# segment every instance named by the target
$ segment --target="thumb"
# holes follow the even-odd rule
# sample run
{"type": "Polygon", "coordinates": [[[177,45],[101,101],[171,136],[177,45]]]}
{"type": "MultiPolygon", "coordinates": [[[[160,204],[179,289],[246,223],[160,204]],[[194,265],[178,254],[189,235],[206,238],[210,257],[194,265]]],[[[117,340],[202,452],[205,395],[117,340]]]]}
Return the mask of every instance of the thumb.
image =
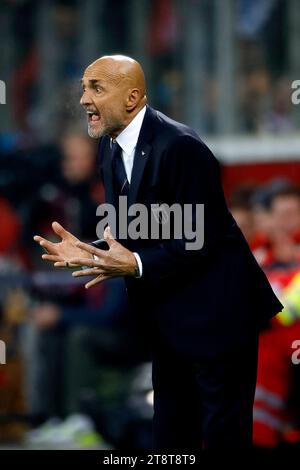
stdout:
{"type": "Polygon", "coordinates": [[[114,237],[113,235],[109,226],[108,225],[105,229],[104,234],[104,238],[110,247],[115,241],[114,237]]]}

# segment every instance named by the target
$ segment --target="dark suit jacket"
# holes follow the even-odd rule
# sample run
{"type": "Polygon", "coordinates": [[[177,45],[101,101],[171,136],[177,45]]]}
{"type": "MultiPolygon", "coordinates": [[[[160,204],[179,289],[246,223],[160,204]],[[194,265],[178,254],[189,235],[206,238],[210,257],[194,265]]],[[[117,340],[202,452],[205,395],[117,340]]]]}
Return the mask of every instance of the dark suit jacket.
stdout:
{"type": "MultiPolygon", "coordinates": [[[[158,331],[177,350],[188,357],[201,358],[218,354],[247,343],[259,327],[281,310],[282,306],[274,294],[265,275],[254,258],[241,232],[226,205],[222,188],[219,163],[195,132],[188,127],[147,106],[146,112],[137,144],[132,174],[128,204],[141,203],[149,207],[156,203],[204,204],[204,246],[198,251],[185,250],[186,239],[156,240],[120,240],[122,244],[140,255],[143,266],[143,277],[138,279],[128,277],[126,281],[129,297],[135,306],[136,320],[144,334],[149,333],[153,341],[158,331]]],[[[106,202],[115,203],[112,178],[109,138],[105,136],[100,141],[98,154],[100,171],[106,192],[106,202]]]]}

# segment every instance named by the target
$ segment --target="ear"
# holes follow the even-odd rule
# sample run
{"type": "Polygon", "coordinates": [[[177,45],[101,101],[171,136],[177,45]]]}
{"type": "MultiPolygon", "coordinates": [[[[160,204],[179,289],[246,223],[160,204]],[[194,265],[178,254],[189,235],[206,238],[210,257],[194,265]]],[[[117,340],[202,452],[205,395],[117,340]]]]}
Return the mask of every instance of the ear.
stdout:
{"type": "Polygon", "coordinates": [[[126,102],[126,107],[127,111],[132,111],[136,106],[139,101],[140,97],[140,91],[138,88],[134,88],[134,89],[129,90],[128,96],[126,102]]]}

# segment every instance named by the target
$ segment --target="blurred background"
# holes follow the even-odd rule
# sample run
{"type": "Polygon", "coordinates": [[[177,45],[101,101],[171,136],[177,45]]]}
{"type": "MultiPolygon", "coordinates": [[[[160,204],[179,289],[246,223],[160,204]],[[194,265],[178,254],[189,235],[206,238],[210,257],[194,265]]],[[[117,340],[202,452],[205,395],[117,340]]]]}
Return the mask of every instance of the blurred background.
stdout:
{"type": "Polygon", "coordinates": [[[257,448],[300,447],[300,365],[291,360],[294,342],[300,338],[300,107],[292,103],[292,82],[300,79],[300,4],[296,0],[0,0],[0,78],[6,85],[6,104],[0,104],[0,339],[5,342],[6,364],[0,364],[0,442],[2,447],[151,449],[152,390],[150,358],[132,324],[122,280],[112,280],[85,293],[81,284],[64,271],[56,272],[40,261],[40,250],[31,239],[37,233],[52,239],[51,221],[57,220],[82,240],[91,241],[96,238],[96,208],[105,198],[96,169],[96,143],[87,137],[85,118],[79,107],[80,89],[79,81],[86,66],[101,55],[119,53],[132,56],[141,62],[146,74],[149,105],[196,129],[221,162],[225,194],[233,214],[286,309],[265,328],[261,336],[258,375],[254,412],[254,441],[257,448]]]}

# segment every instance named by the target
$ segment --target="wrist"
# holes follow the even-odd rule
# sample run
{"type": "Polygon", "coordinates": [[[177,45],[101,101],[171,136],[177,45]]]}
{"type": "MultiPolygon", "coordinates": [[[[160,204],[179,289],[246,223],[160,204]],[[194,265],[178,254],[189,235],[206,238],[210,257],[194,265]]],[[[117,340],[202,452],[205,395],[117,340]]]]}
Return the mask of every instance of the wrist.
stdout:
{"type": "Polygon", "coordinates": [[[132,254],[132,262],[130,270],[130,275],[134,277],[138,277],[140,276],[140,272],[137,260],[133,253],[132,254]]]}

